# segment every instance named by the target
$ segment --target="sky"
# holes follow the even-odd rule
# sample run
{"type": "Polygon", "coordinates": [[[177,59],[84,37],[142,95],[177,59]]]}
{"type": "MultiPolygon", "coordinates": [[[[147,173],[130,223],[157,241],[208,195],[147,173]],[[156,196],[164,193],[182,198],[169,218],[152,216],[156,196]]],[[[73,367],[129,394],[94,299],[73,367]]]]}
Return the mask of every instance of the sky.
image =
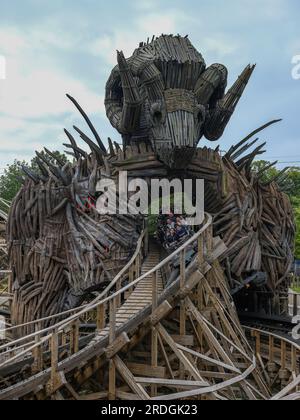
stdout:
{"type": "MultiPolygon", "coordinates": [[[[108,136],[119,142],[120,136],[111,126],[105,115],[104,102],[105,85],[110,73],[116,62],[116,50],[122,50],[128,58],[140,42],[153,35],[168,34],[189,35],[191,41],[204,57],[207,64],[219,62],[227,66],[229,71],[229,84],[233,82],[248,63],[257,63],[257,68],[232,119],[219,143],[222,150],[226,150],[254,129],[275,118],[283,118],[283,122],[261,133],[261,141],[268,141],[265,159],[280,161],[280,166],[300,165],[300,135],[299,130],[300,80],[292,77],[293,72],[300,75],[292,62],[293,57],[300,56],[300,7],[299,0],[168,0],[50,0],[0,0],[0,175],[4,167],[15,159],[30,160],[36,150],[41,150],[45,146],[52,150],[64,150],[62,144],[65,140],[63,128],[71,129],[74,124],[86,130],[85,124],[65,95],[69,93],[77,99],[90,117],[104,142],[108,136]],[[5,63],[5,79],[2,71],[5,63]]],[[[216,147],[216,143],[201,140],[200,144],[216,147]]]]}

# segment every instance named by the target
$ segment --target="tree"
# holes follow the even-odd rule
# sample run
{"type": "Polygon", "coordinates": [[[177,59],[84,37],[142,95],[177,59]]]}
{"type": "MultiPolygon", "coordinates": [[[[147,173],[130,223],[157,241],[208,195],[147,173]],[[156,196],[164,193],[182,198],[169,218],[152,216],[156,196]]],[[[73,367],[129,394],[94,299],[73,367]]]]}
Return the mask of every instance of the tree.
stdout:
{"type": "Polygon", "coordinates": [[[300,199],[300,168],[291,168],[291,169],[288,174],[288,180],[291,182],[289,194],[294,197],[299,197],[300,199]]]}
{"type": "MultiPolygon", "coordinates": [[[[53,156],[51,156],[44,151],[41,151],[40,154],[50,162],[53,164],[57,165],[58,161],[60,163],[58,164],[63,164],[67,163],[68,160],[66,155],[58,151],[50,152],[53,156]]],[[[30,165],[30,169],[37,173],[40,173],[40,170],[38,164],[37,165],[38,158],[36,155],[31,161],[30,165]]]]}
{"type": "MultiPolygon", "coordinates": [[[[296,236],[295,251],[295,255],[296,259],[300,259],[300,168],[296,167],[291,167],[280,179],[280,186],[282,191],[289,195],[292,204],[294,209],[296,223],[297,229],[296,236]]],[[[263,168],[269,168],[264,171],[261,179],[266,182],[271,180],[279,176],[281,171],[274,167],[269,167],[271,162],[261,160],[253,163],[253,171],[257,173],[263,171],[263,168]]]]}
{"type": "MultiPolygon", "coordinates": [[[[266,182],[272,179],[276,176],[277,176],[279,171],[274,167],[271,167],[263,172],[261,179],[264,182],[266,182]]],[[[265,168],[266,168],[271,165],[271,162],[270,162],[263,160],[258,160],[260,161],[255,161],[252,165],[252,169],[255,173],[259,173],[260,172],[265,168]]]]}
{"type": "MultiPolygon", "coordinates": [[[[22,183],[22,178],[24,177],[24,173],[21,166],[28,167],[32,171],[39,174],[40,170],[37,163],[37,157],[34,157],[29,164],[25,161],[21,161],[15,160],[13,164],[7,166],[2,176],[0,176],[0,197],[8,201],[12,201],[18,192],[21,187],[22,183]]],[[[50,152],[54,155],[51,157],[46,153],[43,150],[40,154],[52,163],[57,164],[56,158],[60,160],[61,163],[66,163],[68,160],[66,156],[58,151],[50,152]]],[[[3,209],[0,203],[0,209],[5,210],[3,209]]]]}
{"type": "Polygon", "coordinates": [[[0,197],[8,201],[12,201],[14,197],[15,197],[21,186],[21,181],[23,174],[24,176],[22,169],[22,165],[26,165],[26,161],[20,162],[22,161],[15,160],[13,164],[6,166],[8,167],[4,170],[4,174],[0,178],[0,197]]]}

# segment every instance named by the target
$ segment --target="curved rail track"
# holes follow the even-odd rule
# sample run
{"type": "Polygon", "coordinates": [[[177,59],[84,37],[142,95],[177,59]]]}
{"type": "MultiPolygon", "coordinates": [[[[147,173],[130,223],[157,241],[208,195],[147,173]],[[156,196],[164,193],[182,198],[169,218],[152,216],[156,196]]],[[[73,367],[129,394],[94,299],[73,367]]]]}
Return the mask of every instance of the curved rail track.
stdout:
{"type": "MultiPolygon", "coordinates": [[[[197,399],[268,399],[272,397],[271,389],[261,356],[257,353],[255,358],[237,317],[218,259],[227,250],[220,238],[213,238],[211,217],[207,215],[203,227],[187,242],[160,263],[160,250],[151,243],[150,247],[146,230],[141,236],[135,253],[130,261],[108,287],[92,302],[82,307],[57,315],[55,325],[40,329],[41,323],[51,319],[37,320],[27,326],[36,331],[21,338],[0,346],[0,399],[60,399],[64,398],[81,399],[197,399]],[[175,259],[180,261],[180,270],[177,278],[170,284],[165,280],[175,259]],[[87,333],[79,327],[85,317],[93,319],[96,327],[93,333],[87,333]],[[187,251],[198,243],[196,256],[190,262],[186,257],[187,251]],[[83,384],[94,390],[86,395],[79,394],[83,384]],[[68,319],[60,319],[68,315],[68,319]]],[[[293,358],[290,391],[283,393],[285,398],[291,395],[295,400],[298,383],[294,385],[300,368],[293,358]]],[[[17,326],[5,330],[9,332],[22,326],[17,326]]],[[[280,390],[286,384],[282,381],[280,390]]]]}

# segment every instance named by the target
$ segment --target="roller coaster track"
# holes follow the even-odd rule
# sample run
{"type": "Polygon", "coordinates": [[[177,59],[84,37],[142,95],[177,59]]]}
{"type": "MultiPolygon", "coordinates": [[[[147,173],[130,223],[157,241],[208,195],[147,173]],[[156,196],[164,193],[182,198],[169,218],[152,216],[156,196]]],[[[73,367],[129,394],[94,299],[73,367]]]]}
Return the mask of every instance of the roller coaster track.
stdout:
{"type": "Polygon", "coordinates": [[[272,397],[272,400],[300,400],[300,345],[293,340],[275,332],[268,331],[255,327],[244,326],[249,342],[251,342],[255,351],[255,355],[261,366],[261,368],[267,382],[273,387],[277,382],[277,387],[282,389],[272,397]]]}
{"type": "MultiPolygon", "coordinates": [[[[126,266],[103,292],[92,302],[82,307],[56,316],[57,323],[41,330],[40,325],[51,319],[36,320],[28,325],[34,332],[0,347],[0,400],[29,398],[44,399],[133,399],[152,400],[207,399],[270,399],[272,395],[262,360],[258,352],[255,357],[239,322],[218,258],[227,250],[220,238],[213,238],[211,217],[207,215],[203,227],[189,240],[172,254],[160,262],[160,249],[149,243],[146,229],[141,236],[134,255],[126,266]],[[95,392],[87,396],[79,395],[81,387],[96,376],[98,380],[95,392]],[[80,327],[82,319],[89,317],[95,319],[96,327],[92,334],[86,334],[80,327]],[[174,260],[179,265],[178,276],[171,283],[164,280],[174,260]],[[198,243],[196,254],[191,262],[186,258],[188,251],[198,243]],[[26,379],[19,373],[26,369],[26,379]]],[[[298,363],[294,363],[289,379],[289,389],[286,393],[280,389],[280,396],[296,399],[298,363]]],[[[10,331],[27,326],[23,325],[6,330],[10,331]]]]}

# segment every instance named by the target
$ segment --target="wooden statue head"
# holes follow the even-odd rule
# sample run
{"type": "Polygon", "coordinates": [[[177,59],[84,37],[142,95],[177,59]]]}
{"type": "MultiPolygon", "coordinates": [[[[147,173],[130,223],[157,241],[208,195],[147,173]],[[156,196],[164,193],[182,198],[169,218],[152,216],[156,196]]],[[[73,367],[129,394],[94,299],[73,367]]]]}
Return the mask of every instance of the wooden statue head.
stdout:
{"type": "Polygon", "coordinates": [[[172,169],[178,169],[185,166],[193,154],[199,141],[203,136],[212,141],[218,140],[222,135],[255,67],[249,65],[225,96],[228,73],[226,67],[220,64],[214,64],[207,68],[202,56],[193,46],[187,37],[161,35],[150,43],[143,44],[133,53],[132,57],[126,60],[122,52],[118,52],[118,65],[113,70],[107,83],[105,103],[107,115],[111,123],[122,135],[125,145],[145,141],[151,144],[159,159],[172,169]]]}

